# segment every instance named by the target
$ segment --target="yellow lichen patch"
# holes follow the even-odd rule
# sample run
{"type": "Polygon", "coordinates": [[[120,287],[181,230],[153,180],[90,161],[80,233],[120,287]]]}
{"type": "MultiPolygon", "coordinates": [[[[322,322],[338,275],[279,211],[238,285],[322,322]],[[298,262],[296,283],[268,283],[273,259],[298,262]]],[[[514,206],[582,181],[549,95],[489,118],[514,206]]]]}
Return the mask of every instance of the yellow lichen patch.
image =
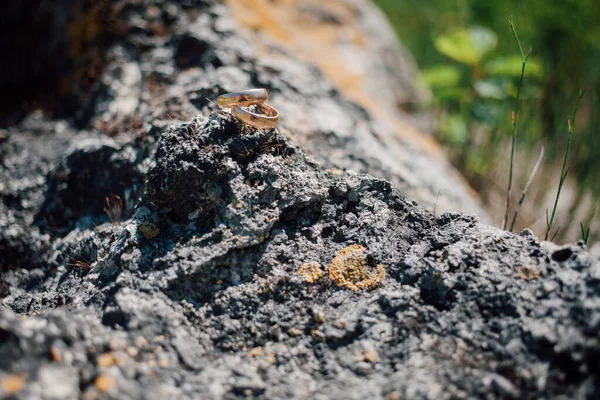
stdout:
{"type": "Polygon", "coordinates": [[[291,328],[289,329],[288,330],[288,334],[293,337],[300,336],[302,334],[302,330],[301,330],[297,328],[291,328]]]}
{"type": "Polygon", "coordinates": [[[355,354],[357,362],[361,362],[366,361],[372,364],[376,363],[378,359],[378,354],[376,350],[374,349],[364,349],[359,351],[355,354]]]}
{"type": "Polygon", "coordinates": [[[317,310],[313,312],[313,317],[314,321],[318,324],[322,324],[325,323],[326,320],[324,312],[317,310]]]}
{"type": "Polygon", "coordinates": [[[159,235],[160,231],[158,227],[155,224],[151,223],[143,224],[141,224],[138,229],[146,239],[151,239],[159,235]]]}
{"type": "Polygon", "coordinates": [[[276,357],[272,349],[271,348],[267,348],[266,351],[265,359],[268,363],[273,364],[277,361],[276,357]]]}
{"type": "Polygon", "coordinates": [[[522,266],[517,269],[517,274],[519,278],[527,281],[538,279],[540,276],[540,272],[537,266],[528,267],[524,266],[522,266]]]}
{"type": "Polygon", "coordinates": [[[354,244],[341,250],[332,261],[329,267],[329,274],[332,280],[339,286],[343,286],[354,291],[375,287],[378,283],[382,281],[385,276],[385,268],[381,265],[377,265],[375,273],[371,275],[367,270],[367,259],[365,253],[366,249],[360,245],[354,244]]]}
{"type": "Polygon", "coordinates": [[[310,283],[314,283],[322,277],[323,273],[321,266],[318,262],[308,262],[303,264],[299,267],[298,272],[305,280],[306,282],[310,283]]]}
{"type": "Polygon", "coordinates": [[[321,331],[317,329],[311,331],[311,335],[317,340],[323,342],[327,341],[326,340],[326,334],[321,331]]]}
{"type": "Polygon", "coordinates": [[[396,391],[394,391],[389,393],[383,398],[386,400],[399,400],[401,399],[401,395],[400,392],[396,391]]]}
{"type": "Polygon", "coordinates": [[[234,202],[234,207],[237,209],[241,209],[245,207],[245,202],[241,199],[237,199],[235,203],[234,202]]]}
{"type": "Polygon", "coordinates": [[[4,394],[11,395],[15,394],[19,392],[24,388],[26,380],[23,375],[10,375],[0,380],[0,387],[4,393],[4,394]]]}
{"type": "Polygon", "coordinates": [[[263,351],[262,347],[258,347],[254,348],[249,351],[249,355],[252,357],[256,357],[262,355],[262,351],[263,351]]]}
{"type": "Polygon", "coordinates": [[[132,346],[130,346],[126,348],[126,352],[131,358],[135,358],[138,354],[138,349],[132,346]]]}
{"type": "Polygon", "coordinates": [[[167,358],[161,358],[159,361],[159,367],[164,369],[169,367],[169,362],[167,358]]]}
{"type": "Polygon", "coordinates": [[[98,376],[95,381],[95,384],[99,391],[106,393],[107,392],[111,390],[116,384],[115,379],[108,375],[105,374],[98,376]]]}
{"type": "Polygon", "coordinates": [[[110,353],[106,353],[101,355],[96,358],[96,362],[98,366],[105,368],[109,367],[115,364],[115,360],[112,354],[110,353]]]}

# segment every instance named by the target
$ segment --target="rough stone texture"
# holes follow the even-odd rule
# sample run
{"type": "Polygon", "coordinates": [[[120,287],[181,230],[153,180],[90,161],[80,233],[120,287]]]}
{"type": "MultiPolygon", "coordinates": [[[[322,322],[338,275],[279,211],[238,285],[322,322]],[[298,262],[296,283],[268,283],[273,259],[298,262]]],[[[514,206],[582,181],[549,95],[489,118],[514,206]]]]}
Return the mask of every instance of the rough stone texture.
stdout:
{"type": "MultiPolygon", "coordinates": [[[[82,130],[80,119],[50,119],[37,111],[0,132],[0,397],[29,399],[300,398],[450,399],[457,398],[595,398],[600,382],[600,264],[579,244],[562,247],[540,242],[527,230],[516,236],[482,224],[475,217],[453,212],[433,212],[408,199],[431,181],[418,175],[426,153],[403,150],[410,157],[400,163],[385,158],[395,150],[374,139],[382,121],[343,96],[320,71],[286,53],[273,58],[256,57],[222,4],[204,1],[157,3],[121,2],[117,19],[127,27],[127,37],[106,49],[106,66],[97,81],[92,103],[81,103],[91,117],[82,130]],[[218,93],[247,86],[267,86],[277,107],[288,110],[279,130],[250,131],[225,112],[211,112],[211,103],[218,93]],[[351,244],[365,247],[367,273],[372,276],[382,264],[387,276],[372,290],[353,291],[336,285],[328,274],[330,262],[351,244]],[[319,263],[324,274],[310,284],[298,270],[305,263],[319,263]],[[105,204],[112,193],[122,201],[105,204]],[[302,123],[299,112],[311,116],[302,123]]],[[[475,204],[458,181],[441,172],[438,178],[456,189],[456,208],[475,204]]],[[[430,188],[420,193],[432,201],[430,188]]]]}
{"type": "MultiPolygon", "coordinates": [[[[429,119],[405,111],[417,109],[427,94],[417,86],[416,68],[410,55],[403,51],[381,12],[372,3],[361,0],[290,0],[279,2],[267,0],[228,0],[233,15],[240,24],[239,34],[216,43],[215,47],[238,48],[240,35],[249,41],[243,45],[246,53],[250,51],[254,58],[250,84],[268,88],[293,141],[308,151],[325,167],[348,168],[360,173],[367,173],[390,181],[407,196],[416,199],[424,208],[475,213],[487,222],[486,215],[432,138],[416,129],[416,125],[427,127],[429,119]]],[[[208,76],[206,82],[200,79],[193,79],[205,88],[219,78],[208,76]]]]}
{"type": "MultiPolygon", "coordinates": [[[[229,114],[214,113],[207,119],[199,118],[162,133],[148,173],[144,197],[132,219],[91,229],[78,229],[52,241],[40,266],[31,270],[12,269],[4,274],[9,293],[4,297],[0,329],[1,379],[24,372],[28,383],[19,394],[24,398],[62,398],[93,397],[103,389],[107,398],[284,398],[537,398],[541,397],[592,398],[598,384],[600,265],[578,245],[560,248],[540,243],[527,231],[517,236],[477,223],[475,218],[453,213],[435,216],[404,197],[388,182],[364,175],[325,171],[275,130],[240,135],[241,127],[229,114]],[[381,263],[388,274],[375,290],[355,292],[336,286],[327,274],[311,285],[297,272],[302,263],[315,261],[326,267],[343,247],[358,243],[366,249],[370,269],[381,263]],[[152,223],[159,234],[147,239],[141,227],[152,223]]],[[[120,157],[106,163],[120,165],[120,157]]]]}

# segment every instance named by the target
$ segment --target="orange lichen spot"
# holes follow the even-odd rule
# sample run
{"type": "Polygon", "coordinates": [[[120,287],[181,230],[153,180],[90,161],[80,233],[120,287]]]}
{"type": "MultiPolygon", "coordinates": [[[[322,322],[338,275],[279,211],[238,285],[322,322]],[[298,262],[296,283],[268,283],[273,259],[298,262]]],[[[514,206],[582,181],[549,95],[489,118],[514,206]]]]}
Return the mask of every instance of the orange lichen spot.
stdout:
{"type": "Polygon", "coordinates": [[[138,349],[132,346],[130,346],[126,348],[126,352],[131,358],[135,358],[138,354],[138,349]]]}
{"type": "Polygon", "coordinates": [[[112,388],[116,386],[116,382],[114,378],[111,376],[104,374],[99,376],[98,376],[95,381],[96,386],[99,391],[105,393],[109,392],[112,388]]]}
{"type": "Polygon", "coordinates": [[[324,312],[317,310],[313,312],[313,318],[316,323],[321,324],[325,323],[326,320],[324,312]]]}
{"type": "Polygon", "coordinates": [[[287,331],[290,336],[295,337],[299,336],[303,333],[302,332],[300,329],[296,328],[291,328],[287,331]]]}
{"type": "Polygon", "coordinates": [[[235,203],[234,202],[234,207],[237,209],[241,209],[245,207],[245,202],[241,199],[237,199],[235,203]]]}
{"type": "Polygon", "coordinates": [[[325,342],[327,337],[326,338],[326,334],[320,330],[316,329],[311,331],[311,335],[317,340],[323,342],[325,342]]]}
{"type": "Polygon", "coordinates": [[[365,349],[358,351],[356,354],[356,358],[357,362],[361,362],[366,361],[372,364],[376,363],[378,359],[378,354],[376,350],[374,349],[365,349]]]}
{"type": "Polygon", "coordinates": [[[267,348],[265,358],[268,363],[273,364],[276,362],[276,356],[275,356],[273,351],[271,348],[267,348]]]}
{"type": "Polygon", "coordinates": [[[50,356],[53,362],[61,362],[62,360],[62,354],[60,350],[60,349],[55,346],[52,346],[50,350],[50,356]]]}
{"type": "Polygon", "coordinates": [[[106,353],[97,357],[96,360],[97,365],[104,368],[107,368],[115,364],[115,360],[112,353],[106,353]]]}
{"type": "Polygon", "coordinates": [[[160,231],[158,227],[155,224],[151,223],[144,223],[146,224],[141,224],[138,228],[139,230],[146,239],[151,239],[159,235],[160,231]]]}
{"type": "Polygon", "coordinates": [[[337,286],[343,286],[354,291],[357,291],[362,289],[373,288],[383,280],[385,276],[385,268],[381,265],[377,265],[376,270],[374,274],[370,274],[367,269],[367,259],[365,253],[366,249],[359,245],[355,244],[342,249],[334,258],[329,267],[329,275],[337,286]]]}
{"type": "Polygon", "coordinates": [[[401,393],[397,391],[394,391],[389,393],[383,398],[386,400],[400,400],[401,398],[401,393]]]}
{"type": "Polygon", "coordinates": [[[517,275],[518,275],[520,279],[528,281],[538,279],[540,276],[540,272],[537,266],[525,267],[527,266],[522,266],[517,269],[517,275]]]}
{"type": "Polygon", "coordinates": [[[25,386],[26,380],[24,375],[10,375],[0,380],[0,387],[4,393],[4,394],[11,395],[15,394],[21,391],[25,386]]]}
{"type": "Polygon", "coordinates": [[[249,351],[249,355],[252,357],[256,357],[262,355],[262,351],[263,351],[262,347],[258,347],[254,348],[249,351]]]}
{"type": "Polygon", "coordinates": [[[306,282],[310,283],[314,283],[320,279],[323,275],[320,263],[312,261],[314,262],[308,262],[303,264],[299,267],[298,272],[305,280],[306,282]]]}

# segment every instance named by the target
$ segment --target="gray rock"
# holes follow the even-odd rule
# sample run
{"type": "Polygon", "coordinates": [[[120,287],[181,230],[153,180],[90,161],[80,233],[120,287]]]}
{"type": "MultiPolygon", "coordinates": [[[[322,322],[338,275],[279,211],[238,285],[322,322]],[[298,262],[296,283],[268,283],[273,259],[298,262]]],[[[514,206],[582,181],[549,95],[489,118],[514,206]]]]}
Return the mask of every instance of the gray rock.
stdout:
{"type": "Polygon", "coordinates": [[[23,393],[38,393],[51,374],[56,382],[55,397],[106,390],[109,397],[152,397],[156,390],[191,398],[205,397],[314,398],[404,397],[421,398],[523,397],[592,396],[596,387],[599,308],[597,278],[593,273],[598,263],[577,245],[558,248],[540,244],[535,237],[510,234],[478,223],[474,218],[454,213],[436,217],[402,196],[388,183],[366,175],[336,174],[323,170],[275,130],[241,134],[242,126],[227,113],[215,113],[167,131],[160,138],[143,197],[133,219],[92,231],[75,233],[53,242],[51,253],[72,253],[83,249],[96,256],[89,271],[81,271],[56,254],[54,265],[25,286],[26,276],[14,270],[5,273],[11,285],[0,320],[2,369],[7,374],[26,373],[28,381],[23,393]],[[306,283],[297,268],[308,260],[327,266],[342,248],[358,243],[366,249],[367,269],[382,264],[387,276],[372,289],[356,292],[338,287],[328,272],[315,283],[306,283]],[[161,234],[148,238],[138,235],[141,222],[154,222],[161,234]],[[54,373],[67,367],[79,373],[64,375],[54,373]],[[352,202],[343,187],[357,193],[352,202]],[[13,312],[31,315],[22,321],[13,312]],[[60,360],[52,359],[54,353],[65,354],[60,360]]]}
{"type": "Polygon", "coordinates": [[[382,122],[343,97],[317,69],[283,52],[279,58],[257,57],[249,43],[236,33],[236,23],[221,4],[196,0],[162,5],[156,12],[154,1],[128,4],[119,15],[130,33],[110,45],[108,62],[95,96],[87,129],[36,113],[6,128],[0,145],[0,396],[7,398],[180,398],[450,399],[457,398],[595,398],[599,382],[600,264],[580,243],[561,247],[540,242],[528,232],[516,235],[487,226],[477,218],[457,212],[434,213],[408,197],[420,193],[431,202],[435,178],[453,189],[453,209],[477,209],[453,173],[443,172],[444,161],[430,162],[432,167],[420,176],[427,154],[378,141],[382,122]],[[249,85],[268,87],[286,117],[278,130],[262,131],[247,129],[226,112],[213,112],[211,103],[218,94],[249,85]],[[122,199],[120,218],[109,218],[103,209],[111,192],[122,199]],[[299,268],[307,262],[320,265],[322,275],[301,275],[299,268]],[[166,32],[154,35],[155,21],[161,22],[166,32]],[[342,284],[341,276],[360,290],[354,291],[342,284]],[[137,71],[141,71],[141,89],[135,86],[137,71]],[[139,94],[133,116],[131,99],[139,94]],[[312,116],[303,125],[301,113],[312,116]],[[390,156],[403,153],[401,162],[390,156]]]}

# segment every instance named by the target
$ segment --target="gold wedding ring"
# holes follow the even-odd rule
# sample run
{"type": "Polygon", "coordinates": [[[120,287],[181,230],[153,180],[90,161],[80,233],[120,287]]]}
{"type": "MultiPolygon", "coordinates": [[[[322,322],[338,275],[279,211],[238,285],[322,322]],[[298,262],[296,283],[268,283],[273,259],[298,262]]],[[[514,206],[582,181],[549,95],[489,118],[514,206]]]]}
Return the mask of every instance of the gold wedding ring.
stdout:
{"type": "Polygon", "coordinates": [[[232,108],[237,105],[238,106],[247,106],[262,103],[268,100],[268,95],[266,89],[250,89],[242,91],[229,93],[218,96],[217,103],[219,108],[232,108]]]}
{"type": "Polygon", "coordinates": [[[232,115],[247,124],[260,129],[271,129],[275,127],[279,119],[279,112],[271,106],[265,103],[260,103],[255,105],[258,109],[260,113],[255,113],[239,106],[234,106],[231,110],[232,115]]]}
{"type": "Polygon", "coordinates": [[[217,102],[219,108],[229,108],[232,115],[241,121],[249,125],[259,129],[271,129],[275,127],[279,119],[279,114],[277,110],[264,102],[269,99],[266,89],[250,89],[242,91],[224,94],[218,97],[217,102]],[[257,107],[258,112],[254,112],[247,108],[251,106],[257,107]]]}

